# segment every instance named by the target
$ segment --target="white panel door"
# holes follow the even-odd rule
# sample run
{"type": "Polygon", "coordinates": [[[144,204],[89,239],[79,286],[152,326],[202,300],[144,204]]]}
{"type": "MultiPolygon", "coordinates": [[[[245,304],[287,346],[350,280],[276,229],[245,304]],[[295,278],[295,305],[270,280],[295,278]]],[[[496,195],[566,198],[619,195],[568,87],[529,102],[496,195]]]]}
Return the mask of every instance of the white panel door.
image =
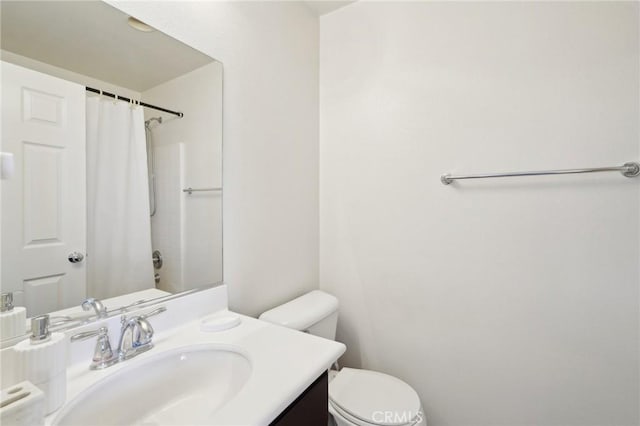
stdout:
{"type": "Polygon", "coordinates": [[[84,255],[86,246],[85,88],[80,85],[2,61],[2,137],[0,151],[13,153],[15,170],[10,178],[2,180],[1,257],[1,292],[13,291],[16,303],[27,307],[30,316],[64,308],[80,303],[86,292],[86,261],[72,263],[68,258],[71,253],[76,252],[84,255]]]}

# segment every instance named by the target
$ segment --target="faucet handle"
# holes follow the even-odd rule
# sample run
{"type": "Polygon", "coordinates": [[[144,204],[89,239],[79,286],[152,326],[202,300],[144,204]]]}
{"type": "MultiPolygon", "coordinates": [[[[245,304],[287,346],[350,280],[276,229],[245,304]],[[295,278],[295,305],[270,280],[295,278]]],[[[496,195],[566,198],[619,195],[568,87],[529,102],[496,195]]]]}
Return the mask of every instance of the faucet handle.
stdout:
{"type": "Polygon", "coordinates": [[[153,347],[152,338],[154,334],[153,327],[147,319],[148,318],[166,311],[166,307],[162,306],[145,314],[129,317],[125,315],[121,315],[121,333],[117,351],[120,360],[125,360],[133,357],[153,347]]]}
{"type": "Polygon", "coordinates": [[[140,346],[150,345],[152,338],[154,334],[154,330],[152,326],[147,319],[150,317],[157,315],[166,311],[168,309],[163,306],[152,311],[137,317],[138,331],[139,329],[138,339],[136,344],[140,346]]]}
{"type": "Polygon", "coordinates": [[[136,320],[138,328],[138,334],[136,335],[136,339],[133,346],[139,347],[143,347],[151,344],[154,333],[154,330],[150,322],[143,317],[140,317],[136,320]]]}
{"type": "Polygon", "coordinates": [[[101,327],[101,328],[94,330],[78,333],[72,336],[71,337],[71,342],[86,340],[92,337],[105,335],[109,332],[107,327],[101,327]]]}
{"type": "Polygon", "coordinates": [[[100,327],[99,329],[75,334],[70,338],[71,342],[86,340],[93,337],[98,337],[94,351],[94,354],[90,366],[90,370],[103,369],[112,365],[118,362],[118,357],[113,354],[108,334],[108,327],[100,327]]]}

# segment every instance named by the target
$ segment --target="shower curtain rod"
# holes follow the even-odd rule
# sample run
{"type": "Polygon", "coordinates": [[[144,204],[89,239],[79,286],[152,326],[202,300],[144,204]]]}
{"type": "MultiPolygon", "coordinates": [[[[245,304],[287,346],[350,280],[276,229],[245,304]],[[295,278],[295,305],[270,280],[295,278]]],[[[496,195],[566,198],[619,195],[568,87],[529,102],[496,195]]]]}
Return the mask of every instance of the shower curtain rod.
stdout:
{"type": "MultiPolygon", "coordinates": [[[[92,92],[127,102],[130,102],[132,99],[104,91],[93,88],[87,86],[86,91],[92,92]]],[[[185,115],[181,112],[179,112],[160,107],[143,102],[138,102],[136,99],[136,103],[142,106],[167,113],[175,115],[181,118],[185,115]]]]}

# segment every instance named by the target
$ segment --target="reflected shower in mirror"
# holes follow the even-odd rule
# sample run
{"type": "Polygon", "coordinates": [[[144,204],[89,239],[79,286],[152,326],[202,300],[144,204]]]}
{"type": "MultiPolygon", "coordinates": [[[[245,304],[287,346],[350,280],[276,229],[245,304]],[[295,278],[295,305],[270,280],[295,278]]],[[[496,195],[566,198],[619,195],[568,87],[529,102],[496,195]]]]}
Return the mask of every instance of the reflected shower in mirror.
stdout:
{"type": "Polygon", "coordinates": [[[61,323],[85,319],[96,313],[79,308],[85,298],[99,298],[109,310],[222,282],[222,64],[194,49],[130,17],[104,2],[2,1],[1,6],[2,112],[2,145],[3,165],[1,196],[2,201],[0,290],[13,293],[14,306],[26,306],[29,317],[52,312],[61,323]]]}

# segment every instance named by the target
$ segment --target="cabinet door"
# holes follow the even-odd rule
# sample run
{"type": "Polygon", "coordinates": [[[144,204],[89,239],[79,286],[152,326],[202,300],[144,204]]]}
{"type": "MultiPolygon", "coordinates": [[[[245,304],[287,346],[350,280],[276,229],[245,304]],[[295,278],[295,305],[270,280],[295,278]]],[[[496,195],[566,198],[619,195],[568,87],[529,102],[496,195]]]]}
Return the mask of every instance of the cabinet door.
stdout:
{"type": "Polygon", "coordinates": [[[328,422],[328,375],[326,371],[311,385],[275,420],[270,424],[276,426],[298,426],[302,425],[309,426],[327,426],[328,422]]]}

